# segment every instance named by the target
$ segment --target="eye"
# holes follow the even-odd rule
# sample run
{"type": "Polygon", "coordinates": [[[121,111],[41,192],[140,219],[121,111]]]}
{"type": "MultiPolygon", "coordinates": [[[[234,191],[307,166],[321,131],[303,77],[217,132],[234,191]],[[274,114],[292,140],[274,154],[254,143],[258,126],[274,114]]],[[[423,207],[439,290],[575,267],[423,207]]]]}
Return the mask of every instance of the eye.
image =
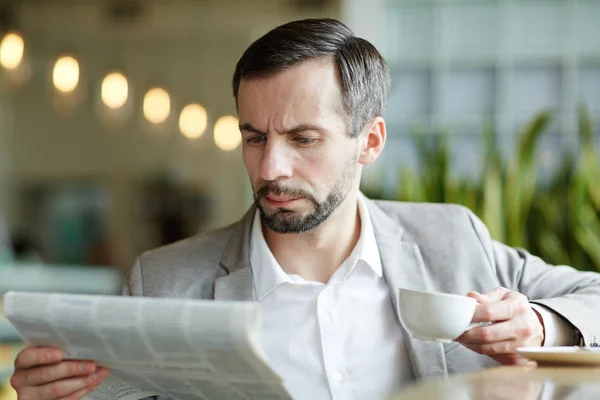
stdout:
{"type": "Polygon", "coordinates": [[[247,143],[252,144],[258,144],[267,139],[266,138],[264,135],[256,135],[254,136],[248,137],[246,140],[247,143]]]}
{"type": "Polygon", "coordinates": [[[298,136],[293,138],[293,140],[297,143],[303,146],[308,146],[316,143],[318,139],[306,137],[301,136],[298,136]]]}

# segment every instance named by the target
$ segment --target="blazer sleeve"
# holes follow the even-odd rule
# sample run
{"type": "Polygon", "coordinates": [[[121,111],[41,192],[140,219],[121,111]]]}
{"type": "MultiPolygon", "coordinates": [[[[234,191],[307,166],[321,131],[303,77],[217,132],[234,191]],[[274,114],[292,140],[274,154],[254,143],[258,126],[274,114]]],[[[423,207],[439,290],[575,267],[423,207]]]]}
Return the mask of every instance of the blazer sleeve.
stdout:
{"type": "Polygon", "coordinates": [[[527,296],[531,303],[543,305],[553,311],[578,329],[582,336],[585,346],[600,339],[600,274],[593,272],[585,272],[579,271],[569,266],[554,266],[546,263],[538,257],[534,256],[522,249],[510,247],[491,239],[488,231],[482,221],[469,211],[469,218],[473,227],[488,258],[490,265],[495,271],[501,285],[511,290],[517,291],[527,296]]]}
{"type": "MultiPolygon", "coordinates": [[[[122,289],[122,296],[143,296],[142,276],[141,267],[141,262],[139,256],[135,262],[133,266],[127,275],[124,281],[122,289]]],[[[152,396],[140,400],[171,400],[171,398],[160,396],[152,396]]]]}
{"type": "Polygon", "coordinates": [[[141,262],[139,256],[135,262],[133,266],[129,272],[126,276],[123,283],[122,292],[122,296],[143,296],[143,283],[141,266],[141,262]]]}

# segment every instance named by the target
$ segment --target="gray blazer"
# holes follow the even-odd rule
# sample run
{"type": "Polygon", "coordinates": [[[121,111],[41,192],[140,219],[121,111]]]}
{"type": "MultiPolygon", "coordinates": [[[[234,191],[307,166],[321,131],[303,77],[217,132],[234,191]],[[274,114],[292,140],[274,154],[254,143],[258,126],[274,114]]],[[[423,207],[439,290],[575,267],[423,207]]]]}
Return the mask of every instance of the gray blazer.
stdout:
{"type": "MultiPolygon", "coordinates": [[[[579,271],[567,266],[551,266],[523,250],[514,249],[492,240],[483,223],[465,207],[453,205],[404,203],[366,200],[380,252],[384,274],[395,306],[398,300],[398,288],[439,291],[464,295],[472,290],[484,293],[500,285],[524,294],[533,302],[546,306],[566,319],[582,333],[587,344],[595,334],[600,338],[600,274],[579,271]]],[[[127,279],[123,290],[125,295],[140,296],[252,301],[252,273],[250,263],[249,240],[255,210],[253,206],[239,222],[216,231],[196,236],[143,254],[138,258],[127,279]]],[[[411,339],[405,331],[407,349],[415,376],[418,380],[446,376],[450,373],[466,372],[497,365],[490,357],[480,355],[456,343],[446,344],[411,339]]]]}

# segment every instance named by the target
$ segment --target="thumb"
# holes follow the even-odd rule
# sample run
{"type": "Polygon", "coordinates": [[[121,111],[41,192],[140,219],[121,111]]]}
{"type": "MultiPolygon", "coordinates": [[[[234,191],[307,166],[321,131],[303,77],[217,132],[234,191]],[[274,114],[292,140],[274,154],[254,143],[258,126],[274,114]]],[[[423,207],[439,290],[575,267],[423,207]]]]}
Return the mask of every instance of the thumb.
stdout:
{"type": "Polygon", "coordinates": [[[508,289],[500,286],[491,290],[485,294],[488,297],[494,301],[500,301],[506,298],[506,296],[510,294],[512,292],[508,289]]]}
{"type": "Polygon", "coordinates": [[[473,298],[480,304],[492,302],[493,300],[492,298],[484,294],[481,294],[476,291],[472,291],[467,294],[467,297],[469,297],[473,298]]]}

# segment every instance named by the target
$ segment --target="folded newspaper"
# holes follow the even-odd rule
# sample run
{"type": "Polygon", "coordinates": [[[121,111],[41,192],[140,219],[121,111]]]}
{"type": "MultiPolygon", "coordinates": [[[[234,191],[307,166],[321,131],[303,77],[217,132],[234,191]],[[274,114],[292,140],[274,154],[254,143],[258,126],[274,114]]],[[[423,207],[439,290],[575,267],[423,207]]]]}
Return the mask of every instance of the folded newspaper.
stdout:
{"type": "Polygon", "coordinates": [[[249,302],[217,302],[205,300],[159,299],[154,298],[9,292],[4,295],[4,313],[28,345],[60,347],[69,359],[89,359],[110,369],[111,376],[95,390],[86,396],[84,400],[137,400],[154,396],[176,400],[211,400],[216,399],[239,400],[270,400],[291,399],[280,378],[268,365],[259,345],[257,337],[261,314],[258,304],[249,302]]]}

